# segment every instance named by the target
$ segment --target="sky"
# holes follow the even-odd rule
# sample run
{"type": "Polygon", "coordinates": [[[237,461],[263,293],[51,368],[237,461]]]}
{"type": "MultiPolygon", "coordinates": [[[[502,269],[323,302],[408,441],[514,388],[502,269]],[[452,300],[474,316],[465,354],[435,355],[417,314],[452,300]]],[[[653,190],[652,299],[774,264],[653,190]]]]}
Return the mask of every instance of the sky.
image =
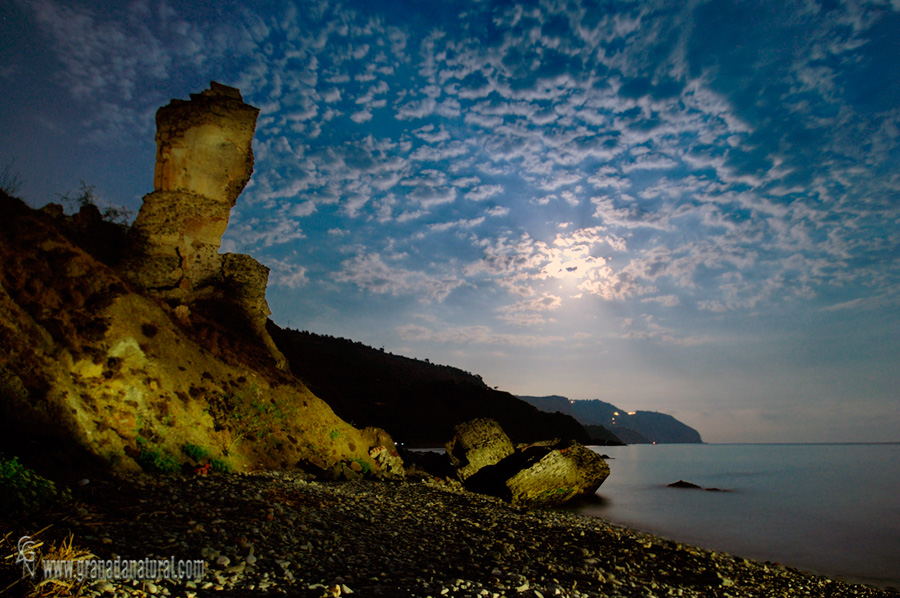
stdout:
{"type": "Polygon", "coordinates": [[[900,441],[900,0],[771,2],[489,1],[208,2],[11,0],[0,4],[0,165],[16,175],[19,196],[36,207],[90,184],[101,206],[123,206],[136,213],[153,184],[155,109],[218,82],[240,88],[245,101],[261,109],[254,140],[255,172],[232,213],[222,250],[248,253],[271,268],[267,298],[278,325],[342,337],[480,374],[488,384],[513,393],[604,400],[627,410],[663,411],[696,428],[707,442],[900,441]]]}

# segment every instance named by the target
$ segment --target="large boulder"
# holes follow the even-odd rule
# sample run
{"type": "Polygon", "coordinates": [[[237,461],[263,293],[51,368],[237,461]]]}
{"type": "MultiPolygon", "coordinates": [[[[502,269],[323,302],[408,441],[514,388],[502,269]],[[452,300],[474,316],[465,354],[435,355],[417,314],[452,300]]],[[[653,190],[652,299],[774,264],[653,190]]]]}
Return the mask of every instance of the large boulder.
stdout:
{"type": "Polygon", "coordinates": [[[578,443],[573,443],[566,447],[547,450],[539,459],[533,461],[506,480],[505,485],[509,491],[511,501],[520,504],[562,504],[574,498],[593,495],[609,474],[609,469],[604,459],[598,454],[578,443]]]}
{"type": "Polygon", "coordinates": [[[454,435],[446,445],[446,451],[453,465],[460,480],[464,482],[484,467],[495,465],[514,453],[514,446],[498,422],[489,418],[479,418],[457,425],[454,431],[454,435]]]}
{"type": "Polygon", "coordinates": [[[516,504],[553,506],[565,503],[575,498],[593,495],[609,474],[609,467],[601,456],[578,443],[563,443],[552,440],[532,444],[515,449],[497,422],[483,417],[457,426],[455,436],[447,446],[447,452],[458,476],[468,490],[500,497],[516,504]]]}

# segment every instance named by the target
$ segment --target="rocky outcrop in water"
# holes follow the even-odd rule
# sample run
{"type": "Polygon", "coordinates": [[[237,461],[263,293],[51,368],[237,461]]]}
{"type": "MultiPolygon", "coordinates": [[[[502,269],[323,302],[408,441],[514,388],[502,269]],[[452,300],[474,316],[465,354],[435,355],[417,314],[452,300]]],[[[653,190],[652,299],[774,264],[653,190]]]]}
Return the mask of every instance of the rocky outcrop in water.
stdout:
{"type": "Polygon", "coordinates": [[[668,484],[667,487],[673,488],[695,490],[705,490],[711,492],[727,492],[727,490],[720,489],[715,487],[705,488],[694,483],[682,480],[677,480],[679,481],[668,484]]]}
{"type": "Polygon", "coordinates": [[[514,449],[511,442],[497,422],[482,418],[458,425],[455,435],[447,445],[446,450],[459,478],[468,490],[500,497],[517,504],[534,505],[557,505],[566,503],[575,498],[593,495],[609,474],[609,467],[600,456],[577,442],[563,442],[552,440],[520,446],[514,449]]]}

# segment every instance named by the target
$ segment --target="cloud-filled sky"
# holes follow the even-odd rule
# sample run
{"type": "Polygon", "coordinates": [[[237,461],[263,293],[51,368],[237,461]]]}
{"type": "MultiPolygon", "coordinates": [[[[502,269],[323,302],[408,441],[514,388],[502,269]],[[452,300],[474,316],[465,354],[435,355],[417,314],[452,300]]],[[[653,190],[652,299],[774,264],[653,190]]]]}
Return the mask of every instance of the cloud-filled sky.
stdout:
{"type": "Polygon", "coordinates": [[[517,394],[561,394],[574,399],[600,398],[626,409],[666,411],[698,429],[706,441],[898,441],[900,423],[900,1],[690,2],[609,1],[448,2],[216,2],[11,0],[0,8],[0,167],[10,165],[23,182],[18,194],[37,207],[85,183],[95,186],[99,202],[138,210],[142,195],[152,190],[154,113],[162,105],[206,88],[212,79],[238,88],[261,112],[254,141],[255,172],[232,214],[222,250],[249,253],[271,268],[268,298],[277,324],[338,336],[479,373],[490,384],[517,394]]]}

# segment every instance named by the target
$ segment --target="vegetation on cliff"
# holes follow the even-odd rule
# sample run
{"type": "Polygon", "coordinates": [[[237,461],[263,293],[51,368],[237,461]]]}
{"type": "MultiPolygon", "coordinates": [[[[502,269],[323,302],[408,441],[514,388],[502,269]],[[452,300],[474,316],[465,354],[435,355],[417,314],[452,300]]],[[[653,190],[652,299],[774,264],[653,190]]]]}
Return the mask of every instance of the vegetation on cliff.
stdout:
{"type": "Polygon", "coordinates": [[[113,269],[77,246],[65,233],[79,217],[61,215],[55,210],[36,211],[4,193],[0,197],[0,353],[0,434],[4,450],[25,459],[55,464],[57,470],[82,469],[89,463],[117,468],[168,471],[186,466],[219,464],[220,468],[293,467],[299,464],[326,470],[333,468],[381,469],[368,452],[382,440],[377,432],[360,431],[344,421],[294,377],[278,368],[254,331],[228,325],[200,303],[193,304],[187,317],[164,301],[143,295],[113,269]],[[202,447],[206,454],[202,464],[184,452],[186,446],[202,447]]]}
{"type": "Polygon", "coordinates": [[[290,372],[264,327],[269,312],[264,293],[269,270],[249,256],[217,253],[231,208],[252,174],[251,143],[258,110],[243,103],[239,90],[213,83],[209,89],[187,101],[175,100],[157,113],[157,162],[153,188],[131,228],[108,220],[117,213],[102,214],[92,202],[89,186],[71,200],[79,210],[70,216],[56,203],[35,211],[8,193],[15,178],[4,172],[0,206],[0,447],[29,464],[72,476],[90,465],[168,473],[187,468],[230,470],[301,467],[340,478],[366,474],[403,474],[393,442],[382,430],[356,428],[340,418],[290,372]]]}

